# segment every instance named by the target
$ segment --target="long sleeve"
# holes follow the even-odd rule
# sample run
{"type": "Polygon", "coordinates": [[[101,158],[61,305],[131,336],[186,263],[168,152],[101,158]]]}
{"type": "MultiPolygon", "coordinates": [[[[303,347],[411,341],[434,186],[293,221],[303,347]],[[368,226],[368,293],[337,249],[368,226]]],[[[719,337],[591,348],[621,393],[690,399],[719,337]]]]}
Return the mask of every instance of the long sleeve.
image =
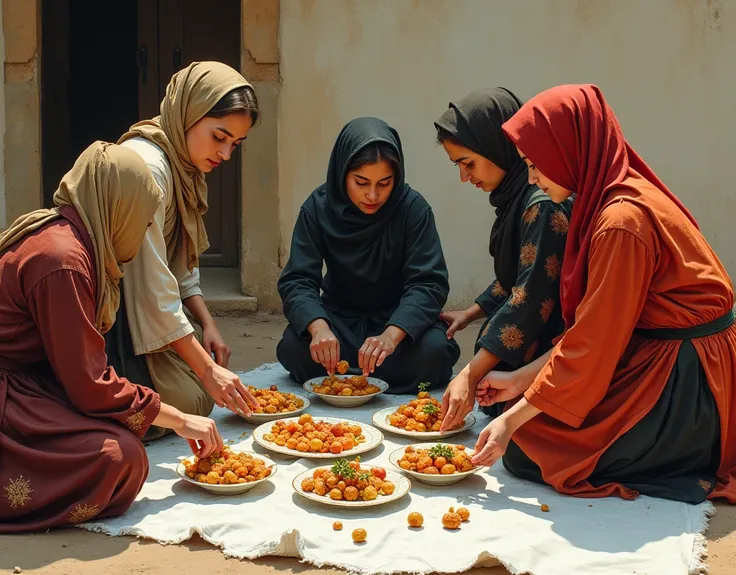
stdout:
{"type": "Polygon", "coordinates": [[[28,308],[41,335],[46,352],[55,374],[74,406],[81,412],[90,417],[114,420],[142,438],[160,411],[160,397],[153,390],[137,385],[117,376],[113,368],[107,366],[104,337],[95,329],[95,301],[93,287],[87,277],[77,271],[65,269],[51,273],[37,283],[26,296],[28,308]]]}
{"type": "Polygon", "coordinates": [[[526,210],[522,217],[520,257],[516,284],[508,295],[496,281],[491,287],[491,295],[502,302],[494,311],[479,340],[479,345],[512,367],[516,368],[529,362],[534,356],[540,339],[555,308],[559,303],[559,280],[569,223],[566,215],[560,206],[550,201],[544,201],[535,204],[526,210]]]}
{"type": "Polygon", "coordinates": [[[477,297],[475,301],[483,311],[487,317],[492,316],[508,298],[508,295],[497,280],[494,280],[488,287],[488,288],[477,297]]]}
{"type": "Polygon", "coordinates": [[[416,340],[427,329],[436,322],[440,312],[445,304],[449,293],[449,276],[439,236],[431,209],[426,208],[421,214],[416,222],[411,223],[408,227],[404,254],[405,258],[403,269],[403,294],[396,309],[387,323],[403,330],[411,340],[416,340]]]}
{"type": "Polygon", "coordinates": [[[573,427],[579,427],[593,407],[601,401],[607,392],[615,370],[636,326],[645,302],[655,266],[655,258],[652,251],[643,241],[628,230],[612,228],[598,233],[593,237],[588,265],[588,280],[586,294],[576,311],[575,324],[565,333],[532,385],[525,393],[527,400],[547,414],[573,427]]]}
{"type": "Polygon", "coordinates": [[[162,203],[158,208],[153,221],[147,231],[142,247],[134,260],[124,266],[124,294],[128,320],[135,355],[139,355],[156,351],[195,331],[184,313],[177,279],[167,265],[166,246],[163,231],[165,208],[162,203]]]}
{"type": "Polygon", "coordinates": [[[303,208],[299,214],[293,231],[290,256],[277,284],[279,294],[282,300],[284,315],[293,329],[301,336],[305,335],[308,326],[317,319],[329,319],[321,301],[320,293],[322,282],[323,252],[319,229],[308,213],[303,208]]]}
{"type": "Polygon", "coordinates": [[[139,154],[147,164],[162,192],[164,197],[146,234],[142,247],[134,260],[124,266],[124,292],[128,321],[135,355],[139,355],[157,351],[194,331],[184,312],[182,300],[202,293],[199,287],[199,270],[171,270],[168,264],[165,236],[163,232],[167,205],[173,200],[173,177],[165,154],[162,149],[142,137],[124,141],[123,146],[131,148],[139,154]]]}
{"type": "Polygon", "coordinates": [[[190,297],[197,295],[203,295],[200,285],[200,275],[199,268],[195,268],[190,272],[187,270],[177,276],[177,280],[179,288],[180,298],[182,301],[190,297]]]}

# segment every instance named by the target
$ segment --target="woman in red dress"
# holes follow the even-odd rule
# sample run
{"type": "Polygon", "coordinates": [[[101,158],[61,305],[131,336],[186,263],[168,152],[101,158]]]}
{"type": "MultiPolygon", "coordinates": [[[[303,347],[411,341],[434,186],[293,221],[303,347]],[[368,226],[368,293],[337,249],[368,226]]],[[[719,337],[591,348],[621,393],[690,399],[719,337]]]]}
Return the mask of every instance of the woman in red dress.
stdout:
{"type": "Polygon", "coordinates": [[[148,474],[148,460],[140,439],[152,424],[171,428],[189,441],[194,452],[205,456],[221,448],[223,443],[212,420],[186,414],[160,401],[158,393],[120,378],[107,364],[103,334],[112,326],[119,303],[118,283],[122,275],[122,264],[136,256],[162,195],[145,163],[136,152],[115,145],[96,142],[84,151],[62,182],[54,197],[55,209],[35,211],[20,218],[0,237],[0,533],[37,530],[123,514],[133,502],[148,474]]]}
{"type": "Polygon", "coordinates": [[[493,372],[483,383],[500,400],[516,398],[515,403],[481,433],[474,462],[491,464],[501,457],[508,471],[528,479],[549,484],[561,493],[592,497],[615,495],[630,499],[642,494],[695,503],[720,496],[736,503],[736,418],[733,411],[736,368],[736,335],[733,286],[725,270],[688,211],[625,140],[618,122],[599,89],[591,85],[558,86],[533,98],[502,127],[529,167],[529,179],[558,202],[576,193],[560,282],[565,331],[551,352],[511,374],[493,372]]]}

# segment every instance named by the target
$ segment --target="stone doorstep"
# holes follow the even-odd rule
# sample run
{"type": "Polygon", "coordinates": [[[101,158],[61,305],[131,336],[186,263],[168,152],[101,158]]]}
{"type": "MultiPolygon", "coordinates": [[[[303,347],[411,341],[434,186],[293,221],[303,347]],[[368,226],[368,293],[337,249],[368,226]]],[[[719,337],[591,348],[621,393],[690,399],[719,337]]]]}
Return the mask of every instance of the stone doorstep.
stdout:
{"type": "Polygon", "coordinates": [[[200,285],[208,308],[213,317],[238,317],[252,314],[258,310],[258,302],[256,297],[242,294],[241,290],[239,269],[233,268],[226,268],[204,267],[199,269],[201,276],[200,285]]]}
{"type": "Polygon", "coordinates": [[[213,317],[239,317],[254,314],[258,309],[258,302],[256,297],[243,295],[237,296],[220,296],[208,297],[205,293],[205,301],[210,312],[213,317]]]}

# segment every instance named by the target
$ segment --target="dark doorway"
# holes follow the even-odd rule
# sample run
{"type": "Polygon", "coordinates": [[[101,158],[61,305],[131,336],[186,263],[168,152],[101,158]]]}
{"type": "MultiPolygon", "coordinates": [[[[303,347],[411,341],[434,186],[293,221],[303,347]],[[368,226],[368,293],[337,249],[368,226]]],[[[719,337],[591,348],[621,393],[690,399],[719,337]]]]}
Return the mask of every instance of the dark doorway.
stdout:
{"type": "MultiPolygon", "coordinates": [[[[240,65],[240,0],[217,0],[216,9],[202,10],[202,0],[117,0],[113,2],[94,0],[42,0],[42,59],[41,84],[43,184],[45,205],[49,205],[60,180],[84,148],[96,140],[116,141],[136,120],[158,116],[160,103],[171,75],[195,60],[219,60],[238,69],[240,65]]],[[[205,220],[211,246],[201,259],[203,266],[237,267],[239,254],[240,192],[240,154],[207,176],[209,208],[205,220]]]]}
{"type": "Polygon", "coordinates": [[[41,72],[42,146],[44,202],[48,206],[60,180],[73,164],[77,157],[88,145],[97,140],[114,141],[138,118],[138,99],[136,53],[137,39],[137,3],[133,0],[110,2],[95,0],[42,0],[42,67],[41,72]]]}

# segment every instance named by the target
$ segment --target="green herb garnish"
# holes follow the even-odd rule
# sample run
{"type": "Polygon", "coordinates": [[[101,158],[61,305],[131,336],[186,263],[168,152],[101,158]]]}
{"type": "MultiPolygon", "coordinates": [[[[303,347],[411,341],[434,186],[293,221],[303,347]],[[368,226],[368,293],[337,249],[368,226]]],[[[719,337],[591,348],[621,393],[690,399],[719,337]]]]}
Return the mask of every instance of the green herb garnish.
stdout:
{"type": "Polygon", "coordinates": [[[432,404],[428,404],[424,406],[422,411],[426,414],[431,416],[440,413],[440,410],[436,405],[432,404]]]}
{"type": "Polygon", "coordinates": [[[442,457],[449,461],[453,458],[454,454],[453,449],[448,446],[439,443],[430,449],[430,456],[434,459],[442,457]]]}
{"type": "Polygon", "coordinates": [[[428,390],[431,384],[428,382],[423,382],[419,384],[418,387],[419,392],[423,392],[428,390]]]}
{"type": "Polygon", "coordinates": [[[341,477],[344,479],[353,479],[355,476],[355,471],[350,465],[347,459],[338,459],[333,465],[331,469],[332,473],[339,477],[341,477]]]}

